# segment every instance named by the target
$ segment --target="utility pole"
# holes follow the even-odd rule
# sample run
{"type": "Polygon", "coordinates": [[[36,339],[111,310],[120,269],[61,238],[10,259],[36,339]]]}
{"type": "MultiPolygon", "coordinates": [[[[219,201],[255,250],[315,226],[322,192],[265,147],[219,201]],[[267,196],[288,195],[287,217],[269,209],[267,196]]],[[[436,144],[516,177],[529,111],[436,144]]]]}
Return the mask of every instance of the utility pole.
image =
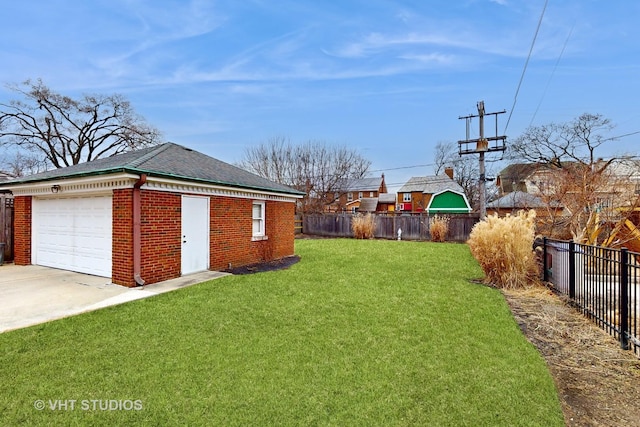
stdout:
{"type": "Polygon", "coordinates": [[[474,154],[479,154],[479,171],[480,175],[479,184],[480,220],[486,218],[486,184],[485,161],[485,153],[500,151],[504,152],[506,148],[505,144],[506,136],[498,136],[498,124],[497,115],[505,113],[507,110],[489,113],[485,113],[484,100],[477,103],[478,115],[461,116],[459,119],[466,119],[466,139],[458,141],[459,147],[459,155],[474,154]],[[490,115],[495,115],[495,136],[485,137],[484,124],[484,117],[490,115]],[[470,139],[470,122],[473,117],[479,117],[479,138],[475,139],[470,139]]]}

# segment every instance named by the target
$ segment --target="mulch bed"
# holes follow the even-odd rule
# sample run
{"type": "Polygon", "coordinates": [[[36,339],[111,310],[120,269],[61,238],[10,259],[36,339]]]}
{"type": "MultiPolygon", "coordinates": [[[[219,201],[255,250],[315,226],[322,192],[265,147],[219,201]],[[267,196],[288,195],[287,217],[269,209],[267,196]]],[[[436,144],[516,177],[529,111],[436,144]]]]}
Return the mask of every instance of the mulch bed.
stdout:
{"type": "Polygon", "coordinates": [[[590,321],[560,297],[542,286],[524,290],[502,290],[504,295],[519,326],[530,342],[536,346],[546,361],[558,389],[567,426],[640,426],[640,359],[631,351],[622,349],[615,339],[590,321]]]}
{"type": "Polygon", "coordinates": [[[277,260],[253,264],[224,270],[224,272],[230,273],[236,275],[250,274],[263,272],[274,271],[288,268],[296,263],[300,261],[300,257],[296,255],[294,256],[287,257],[277,260]]]}

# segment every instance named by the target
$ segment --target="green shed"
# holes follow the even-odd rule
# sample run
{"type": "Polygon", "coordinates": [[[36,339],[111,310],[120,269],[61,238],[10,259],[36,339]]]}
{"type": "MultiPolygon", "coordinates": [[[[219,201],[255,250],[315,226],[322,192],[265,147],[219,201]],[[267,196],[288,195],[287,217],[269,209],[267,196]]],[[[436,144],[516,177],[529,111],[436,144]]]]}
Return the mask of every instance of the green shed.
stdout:
{"type": "Polygon", "coordinates": [[[425,211],[429,214],[465,214],[471,212],[471,208],[464,193],[462,193],[450,190],[446,190],[433,194],[425,211]]]}

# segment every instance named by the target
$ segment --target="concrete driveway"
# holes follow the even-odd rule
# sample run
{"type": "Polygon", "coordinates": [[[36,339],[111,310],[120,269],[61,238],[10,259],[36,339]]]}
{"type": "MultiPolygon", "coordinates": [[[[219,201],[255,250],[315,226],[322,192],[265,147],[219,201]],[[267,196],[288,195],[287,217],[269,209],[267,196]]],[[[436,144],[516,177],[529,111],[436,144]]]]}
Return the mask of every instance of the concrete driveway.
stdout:
{"type": "Polygon", "coordinates": [[[0,265],[0,332],[21,328],[97,309],[159,294],[227,275],[227,273],[207,271],[137,288],[129,288],[112,284],[109,278],[95,276],[38,266],[16,266],[12,264],[0,265]]]}

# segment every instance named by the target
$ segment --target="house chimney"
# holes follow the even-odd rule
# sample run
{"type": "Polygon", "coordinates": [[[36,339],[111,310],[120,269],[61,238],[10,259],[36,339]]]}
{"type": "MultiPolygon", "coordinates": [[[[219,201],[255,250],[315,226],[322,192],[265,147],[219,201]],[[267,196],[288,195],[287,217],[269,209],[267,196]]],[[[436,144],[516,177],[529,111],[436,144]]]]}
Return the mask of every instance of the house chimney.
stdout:
{"type": "Polygon", "coordinates": [[[451,167],[446,167],[444,171],[447,176],[451,179],[453,180],[454,174],[454,169],[451,167]]]}

